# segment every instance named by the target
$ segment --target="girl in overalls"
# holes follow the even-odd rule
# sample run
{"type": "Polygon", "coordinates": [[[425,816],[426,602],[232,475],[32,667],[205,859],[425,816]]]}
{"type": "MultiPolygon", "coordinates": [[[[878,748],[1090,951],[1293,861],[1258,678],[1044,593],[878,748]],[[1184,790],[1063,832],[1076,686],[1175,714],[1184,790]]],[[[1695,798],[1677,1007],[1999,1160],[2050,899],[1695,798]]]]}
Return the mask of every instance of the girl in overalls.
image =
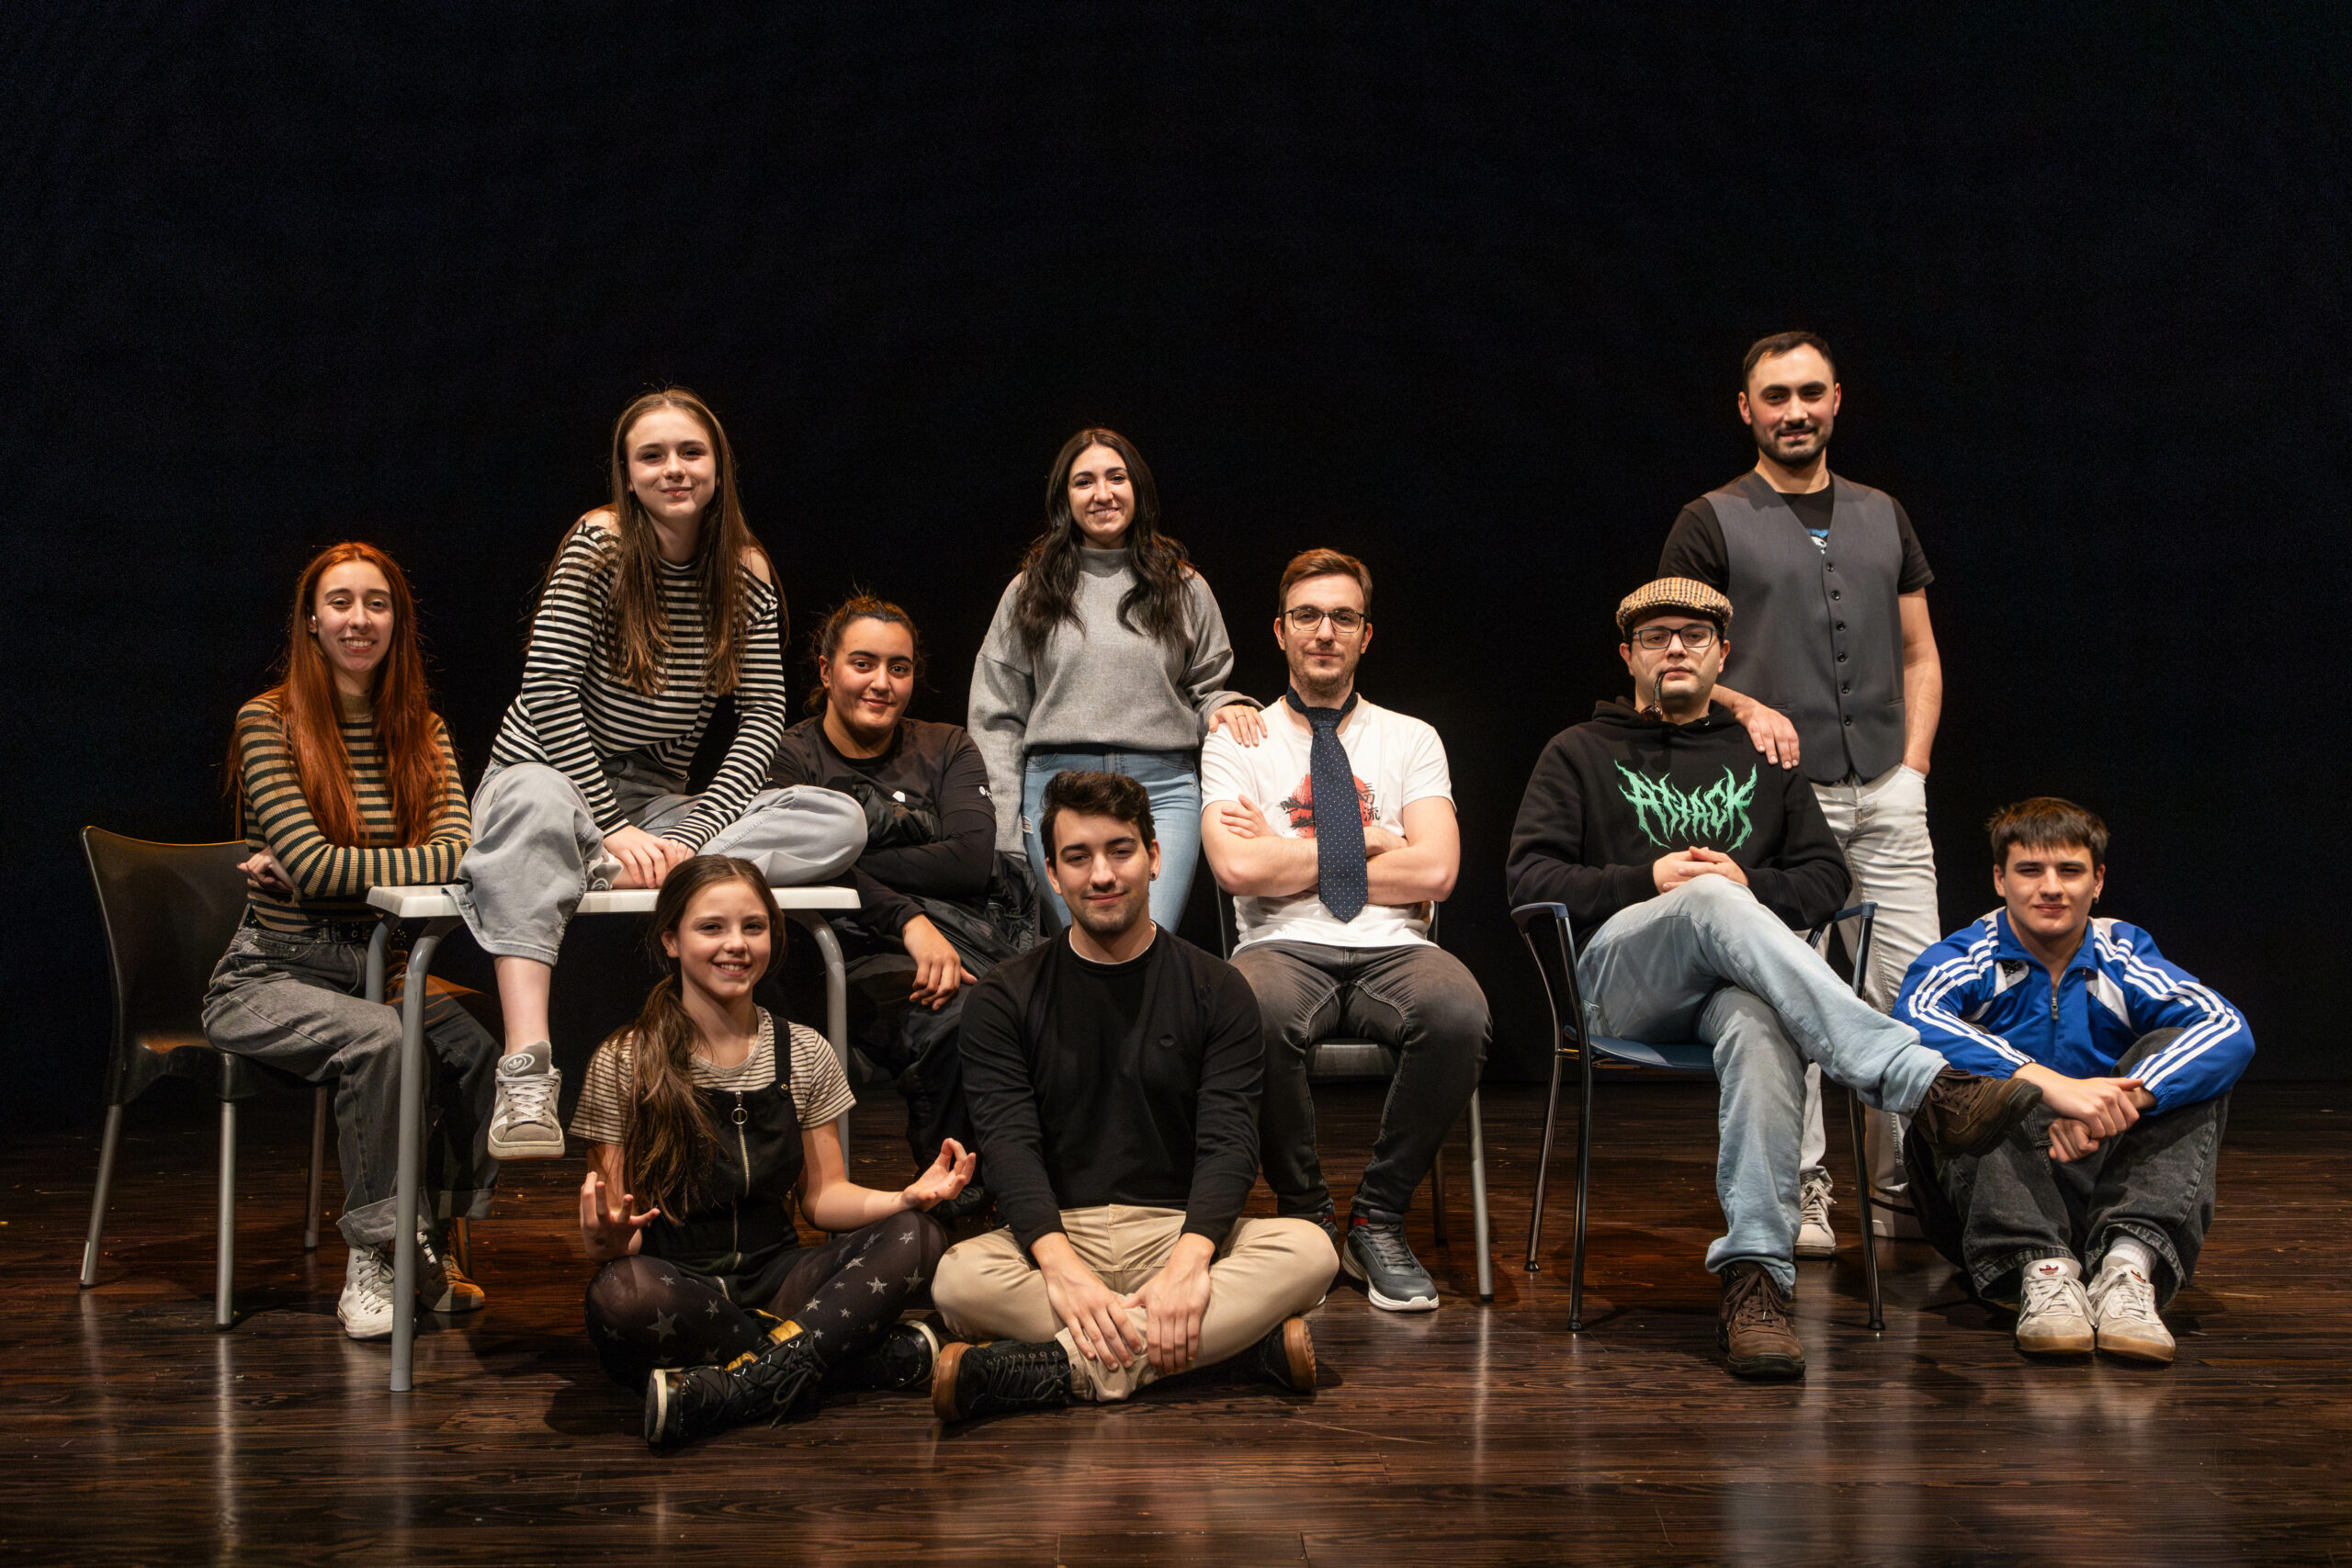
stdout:
{"type": "Polygon", "coordinates": [[[833,1121],[854,1102],[837,1060],[821,1036],[801,1025],[780,1027],[752,994],[769,964],[779,918],[761,869],[740,858],[694,856],[663,878],[652,928],[671,973],[655,987],[638,1020],[603,1043],[590,1063],[571,1133],[591,1145],[579,1202],[582,1249],[601,1267],[586,1292],[587,1331],[608,1375],[645,1393],[644,1437],[657,1449],[750,1422],[807,1413],[826,1392],[926,1387],[938,1341],[924,1324],[898,1322],[902,1310],[927,1284],[947,1241],[924,1211],[963,1190],[976,1157],[948,1139],[934,1164],[906,1190],[886,1193],[849,1182],[833,1121]],[[817,1247],[800,1245],[790,1210],[797,1190],[803,1216],[835,1236],[817,1247]]]}

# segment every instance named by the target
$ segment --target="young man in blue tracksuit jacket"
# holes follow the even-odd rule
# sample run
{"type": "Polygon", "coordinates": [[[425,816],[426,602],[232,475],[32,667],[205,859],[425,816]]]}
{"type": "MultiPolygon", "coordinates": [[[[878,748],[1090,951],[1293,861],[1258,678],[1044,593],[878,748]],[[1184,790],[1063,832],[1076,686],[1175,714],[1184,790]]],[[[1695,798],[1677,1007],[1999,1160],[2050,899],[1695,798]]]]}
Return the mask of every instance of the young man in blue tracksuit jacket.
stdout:
{"type": "Polygon", "coordinates": [[[1895,1012],[1928,1045],[1969,1072],[2029,1080],[2042,1089],[2042,1107],[1986,1155],[1939,1160],[1923,1147],[1905,1145],[1929,1234],[1985,1298],[2005,1300],[2013,1280],[2019,1308],[2015,1332],[2019,1349],[2040,1355],[2086,1355],[2095,1348],[2133,1359],[2169,1363],[2176,1347],[2156,1309],[2190,1277],[2215,1204],[2215,1165],[2230,1094],[2255,1046],[2245,1019],[2222,997],[2163,957],[2145,931],[2089,913],[2103,886],[2108,829],[2093,813],[2064,800],[2042,796],[2003,809],[1990,822],[1996,885],[2005,906],[1925,952],[1909,970],[1895,1012]],[[1930,1185],[1950,1202],[1939,1213],[1930,1185]]]}

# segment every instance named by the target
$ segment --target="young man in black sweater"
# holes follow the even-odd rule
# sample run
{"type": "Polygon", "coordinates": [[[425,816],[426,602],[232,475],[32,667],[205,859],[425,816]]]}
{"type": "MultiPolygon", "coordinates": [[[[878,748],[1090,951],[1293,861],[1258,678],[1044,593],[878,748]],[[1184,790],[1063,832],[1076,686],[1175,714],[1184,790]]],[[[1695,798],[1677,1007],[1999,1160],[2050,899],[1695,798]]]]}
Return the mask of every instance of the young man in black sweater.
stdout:
{"type": "Polygon", "coordinates": [[[932,1295],[956,1340],[942,1350],[933,1371],[933,1407],[944,1421],[1084,1400],[1118,1401],[1159,1377],[1238,1357],[1247,1371],[1298,1393],[1313,1392],[1316,1362],[1305,1314],[1329,1287],[1338,1259],[1325,1231],[1309,1220],[1238,1218],[1258,1169],[1257,1106],[1263,1062],[1255,998],[1234,968],[1150,922],[1148,890],[1160,865],[1147,792],[1129,777],[1064,772],[1046,785],[1039,829],[1051,878],[1073,916],[1069,931],[998,967],[972,989],[962,1035],[966,1084],[1005,1228],[952,1247],[935,1271],[932,1295]]]}
{"type": "MultiPolygon", "coordinates": [[[[850,795],[866,809],[868,842],[849,874],[861,897],[858,910],[830,921],[842,944],[851,989],[852,1035],[868,1059],[894,1077],[908,1107],[907,1137],[921,1167],[945,1138],[971,1147],[975,1135],[964,1094],[957,1043],[965,986],[1017,950],[989,921],[996,822],[984,760],[963,728],[905,716],[922,657],[918,634],[905,610],[861,594],[829,614],[817,633],[820,714],[786,732],[772,766],[772,784],[814,785],[850,795]]],[[[986,1207],[985,1172],[933,1216],[947,1224],[986,1207]]],[[[813,1017],[813,983],[792,989],[793,1017],[813,1017]]]]}
{"type": "Polygon", "coordinates": [[[1559,905],[1580,942],[1576,974],[1595,1033],[1653,1043],[1707,1042],[1721,1085],[1717,1185],[1728,1231],[1710,1247],[1706,1265],[1724,1279],[1719,1337],[1735,1375],[1802,1376],[1804,1351],[1786,1318],[1799,1217],[1799,1158],[1808,1063],[1881,1109],[1909,1113],[1934,1147],[1982,1153],[2040,1101],[2033,1085],[1958,1073],[1905,1025],[1871,1010],[1797,933],[1837,912],[1849,874],[1807,781],[1759,761],[1741,724],[1711,698],[1724,661],[1733,605],[1718,591],[1690,579],[1661,579],[1626,597],[1617,614],[1634,700],[1600,704],[1590,720],[1555,736],[1536,766],[1515,826],[1506,874],[1511,903],[1559,905]]]}

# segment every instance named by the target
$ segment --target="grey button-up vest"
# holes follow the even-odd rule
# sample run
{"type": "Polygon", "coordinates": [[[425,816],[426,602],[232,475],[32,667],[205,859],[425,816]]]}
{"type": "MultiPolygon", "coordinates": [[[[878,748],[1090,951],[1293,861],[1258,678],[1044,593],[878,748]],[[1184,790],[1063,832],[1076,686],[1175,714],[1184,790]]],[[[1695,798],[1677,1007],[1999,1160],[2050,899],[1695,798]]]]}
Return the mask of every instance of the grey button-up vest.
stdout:
{"type": "Polygon", "coordinates": [[[1886,493],[1833,476],[1833,520],[1826,551],[1815,545],[1786,501],[1753,471],[1708,495],[1724,540],[1734,616],[1724,682],[1787,715],[1800,734],[1803,771],[1816,783],[1874,778],[1902,761],[1905,715],[1898,590],[1904,557],[1894,507],[1886,493]]]}

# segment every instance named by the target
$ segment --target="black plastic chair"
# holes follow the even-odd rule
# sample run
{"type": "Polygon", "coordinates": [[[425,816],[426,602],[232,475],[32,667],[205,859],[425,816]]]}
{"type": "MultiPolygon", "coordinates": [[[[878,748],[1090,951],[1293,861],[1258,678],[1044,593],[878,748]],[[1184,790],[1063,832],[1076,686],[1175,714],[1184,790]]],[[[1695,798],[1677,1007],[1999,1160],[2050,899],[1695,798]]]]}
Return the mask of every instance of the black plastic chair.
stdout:
{"type": "MultiPolygon", "coordinates": [[[[1397,1051],[1376,1041],[1337,1037],[1317,1041],[1308,1054],[1309,1082],[1385,1081],[1393,1079],[1401,1063],[1397,1051]]],[[[1477,1244],[1476,1274],[1480,1302],[1491,1304],[1493,1296],[1483,1127],[1478,1093],[1475,1087],[1467,1107],[1471,1146],[1474,1222],[1477,1244]]],[[[1440,1247],[1448,1245],[1447,1209],[1442,1148],[1432,1160],[1430,1179],[1434,1237],[1440,1247]]],[[[1221,948],[1229,961],[1238,937],[1232,897],[1218,887],[1216,897],[1221,948]]],[[[1433,905],[1429,929],[1431,942],[1438,940],[1438,909],[1433,905]]]]}
{"type": "MultiPolygon", "coordinates": [[[[1577,1134],[1577,1187],[1569,1313],[1571,1332],[1582,1331],[1581,1299],[1586,1247],[1596,1059],[1620,1067],[1690,1075],[1713,1074],[1713,1047],[1700,1043],[1657,1044],[1588,1033],[1585,1009],[1576,974],[1577,948],[1568,912],[1562,904],[1546,902],[1519,906],[1511,913],[1542,978],[1553,1026],[1553,1066],[1535,1184],[1525,1269],[1539,1272],[1538,1255],[1549,1159],[1553,1150],[1563,1064],[1572,1058],[1579,1064],[1580,1091],[1577,1134]],[[1548,920],[1555,928],[1557,947],[1549,962],[1533,928],[1548,920]]],[[[1849,1120],[1856,1155],[1870,1328],[1883,1329],[1861,1099],[1849,1091],[1849,1120]]],[[[1807,934],[1816,951],[1825,951],[1829,933],[1848,920],[1859,920],[1860,932],[1852,946],[1854,986],[1859,995],[1866,973],[1877,905],[1863,903],[1839,911],[1807,934]]]]}
{"type": "MultiPolygon", "coordinates": [[[[107,1108],[80,1284],[86,1289],[95,1283],[124,1107],[165,1076],[199,1077],[214,1074],[220,1113],[215,1322],[221,1330],[234,1324],[233,1294],[237,1103],[258,1094],[269,1080],[297,1085],[300,1081],[211,1046],[202,1031],[201,1005],[210,976],[243,917],[248,893],[238,864],[252,852],[243,841],[182,845],[145,841],[85,826],[82,838],[107,939],[114,1006],[112,1043],[106,1088],[107,1108]]],[[[304,1249],[317,1248],[329,1090],[315,1089],[304,1249]]]]}

